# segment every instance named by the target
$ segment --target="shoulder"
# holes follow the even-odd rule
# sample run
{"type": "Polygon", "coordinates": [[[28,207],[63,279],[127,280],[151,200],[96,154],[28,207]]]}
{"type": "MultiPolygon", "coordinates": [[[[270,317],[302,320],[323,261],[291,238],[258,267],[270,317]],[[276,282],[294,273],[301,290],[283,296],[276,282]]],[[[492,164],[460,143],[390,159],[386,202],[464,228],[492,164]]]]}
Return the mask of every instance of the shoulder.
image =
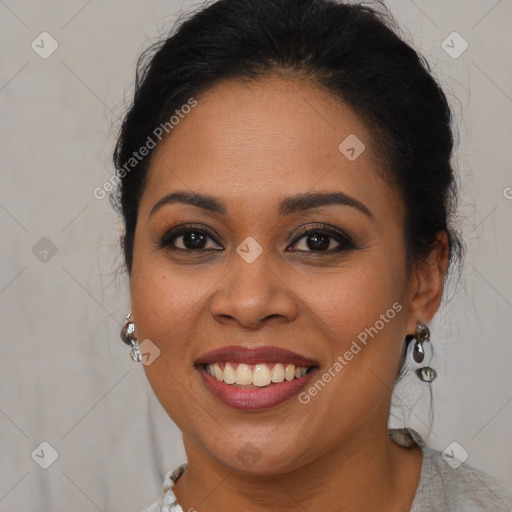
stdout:
{"type": "Polygon", "coordinates": [[[449,454],[444,454],[437,450],[427,448],[430,453],[430,464],[426,471],[427,493],[429,487],[436,490],[437,497],[430,496],[429,500],[437,504],[446,506],[449,511],[504,511],[512,511],[512,489],[500,481],[464,462],[458,465],[459,461],[452,458],[451,466],[447,461],[449,454]]]}
{"type": "MultiPolygon", "coordinates": [[[[504,483],[477,469],[468,464],[457,459],[457,454],[455,450],[441,452],[428,446],[417,432],[412,429],[406,429],[412,439],[422,448],[423,458],[420,480],[412,507],[411,512],[420,512],[433,510],[451,512],[466,512],[501,511],[508,512],[512,510],[512,488],[504,483]]],[[[401,431],[398,436],[404,435],[404,431],[401,431]]],[[[395,437],[391,432],[391,438],[395,437]]]]}

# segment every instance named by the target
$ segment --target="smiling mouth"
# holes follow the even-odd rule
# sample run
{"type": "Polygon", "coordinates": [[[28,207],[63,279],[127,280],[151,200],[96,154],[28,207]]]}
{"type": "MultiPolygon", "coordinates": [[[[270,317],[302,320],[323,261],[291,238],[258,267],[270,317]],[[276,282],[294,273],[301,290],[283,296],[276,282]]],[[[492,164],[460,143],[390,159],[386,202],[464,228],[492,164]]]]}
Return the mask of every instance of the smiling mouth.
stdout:
{"type": "Polygon", "coordinates": [[[297,395],[314,377],[319,367],[318,361],[283,348],[274,346],[256,346],[230,345],[209,352],[199,357],[194,364],[206,389],[221,402],[233,409],[245,411],[260,411],[274,407],[289,401],[293,397],[297,395]]]}
{"type": "Polygon", "coordinates": [[[219,381],[234,387],[244,388],[248,389],[269,387],[287,381],[291,381],[302,378],[311,371],[316,366],[300,366],[290,363],[267,363],[249,364],[241,362],[227,361],[225,362],[216,362],[203,365],[205,372],[219,381]]]}

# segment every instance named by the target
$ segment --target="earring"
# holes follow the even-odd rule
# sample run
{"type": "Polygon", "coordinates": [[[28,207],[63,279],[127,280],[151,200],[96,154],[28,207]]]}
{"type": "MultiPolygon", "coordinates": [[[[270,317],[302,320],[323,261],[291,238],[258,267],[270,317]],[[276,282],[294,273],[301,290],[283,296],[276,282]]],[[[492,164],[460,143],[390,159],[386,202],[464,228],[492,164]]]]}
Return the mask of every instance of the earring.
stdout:
{"type": "Polygon", "coordinates": [[[131,319],[131,314],[129,313],[126,318],[127,321],[121,330],[120,335],[121,338],[124,343],[131,347],[130,352],[131,359],[135,362],[142,362],[142,356],[140,350],[138,341],[134,333],[135,329],[134,323],[131,319]]]}
{"type": "Polygon", "coordinates": [[[437,377],[437,372],[432,368],[429,365],[432,359],[433,353],[432,346],[430,342],[430,332],[427,326],[420,324],[416,324],[416,333],[410,341],[407,348],[407,359],[409,364],[414,370],[419,379],[430,384],[437,377]]]}

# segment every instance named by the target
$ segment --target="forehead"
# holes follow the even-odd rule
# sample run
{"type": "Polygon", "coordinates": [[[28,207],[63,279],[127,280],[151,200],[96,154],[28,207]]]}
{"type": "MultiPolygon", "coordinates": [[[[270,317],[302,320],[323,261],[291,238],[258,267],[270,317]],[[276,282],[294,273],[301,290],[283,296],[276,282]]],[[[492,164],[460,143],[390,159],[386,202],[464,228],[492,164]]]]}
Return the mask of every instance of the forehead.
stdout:
{"type": "Polygon", "coordinates": [[[372,203],[390,194],[371,141],[369,130],[355,112],[332,95],[309,80],[266,78],[254,82],[224,81],[196,98],[198,104],[190,112],[182,117],[167,139],[162,142],[153,156],[143,199],[154,201],[175,189],[205,192],[242,207],[246,206],[253,200],[270,206],[278,198],[320,189],[339,190],[372,203]]]}

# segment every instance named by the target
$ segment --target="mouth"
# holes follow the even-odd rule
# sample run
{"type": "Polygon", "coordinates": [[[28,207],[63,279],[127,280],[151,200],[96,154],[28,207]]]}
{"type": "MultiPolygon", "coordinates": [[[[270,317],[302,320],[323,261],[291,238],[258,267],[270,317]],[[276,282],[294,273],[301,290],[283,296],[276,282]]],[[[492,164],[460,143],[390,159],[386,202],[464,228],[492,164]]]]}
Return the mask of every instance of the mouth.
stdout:
{"type": "Polygon", "coordinates": [[[252,348],[237,346],[229,346],[208,353],[202,356],[196,361],[195,366],[199,372],[206,388],[220,401],[232,408],[242,410],[260,410],[276,406],[290,399],[299,392],[310,380],[318,368],[318,362],[290,351],[276,347],[258,347],[252,348]]]}

